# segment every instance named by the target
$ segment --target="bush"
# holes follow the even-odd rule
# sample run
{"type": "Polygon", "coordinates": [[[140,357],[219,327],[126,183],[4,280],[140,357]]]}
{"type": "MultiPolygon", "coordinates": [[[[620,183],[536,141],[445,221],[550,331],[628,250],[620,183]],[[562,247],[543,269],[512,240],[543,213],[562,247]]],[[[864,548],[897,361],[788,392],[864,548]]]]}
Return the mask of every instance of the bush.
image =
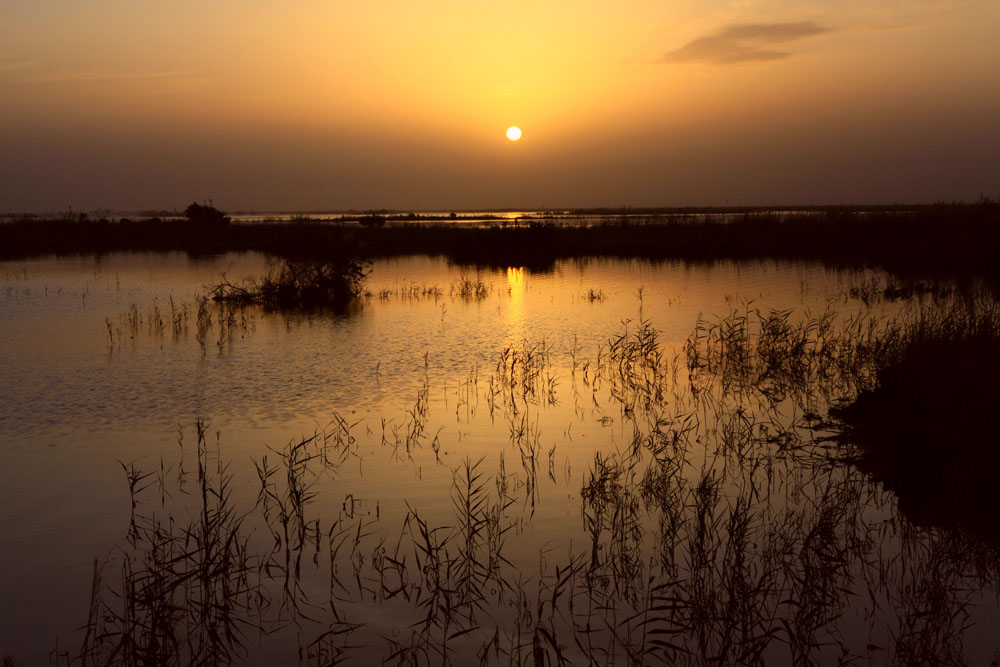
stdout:
{"type": "Polygon", "coordinates": [[[355,259],[343,259],[324,261],[300,261],[286,260],[280,269],[271,268],[261,280],[251,279],[241,285],[234,285],[226,280],[214,287],[211,293],[213,300],[246,305],[258,305],[268,309],[281,310],[319,309],[326,308],[341,309],[354,301],[360,296],[363,284],[368,272],[367,265],[355,259]]]}
{"type": "Polygon", "coordinates": [[[230,224],[230,218],[223,212],[210,205],[204,205],[193,202],[185,210],[185,215],[190,222],[199,224],[226,225],[230,224]]]}

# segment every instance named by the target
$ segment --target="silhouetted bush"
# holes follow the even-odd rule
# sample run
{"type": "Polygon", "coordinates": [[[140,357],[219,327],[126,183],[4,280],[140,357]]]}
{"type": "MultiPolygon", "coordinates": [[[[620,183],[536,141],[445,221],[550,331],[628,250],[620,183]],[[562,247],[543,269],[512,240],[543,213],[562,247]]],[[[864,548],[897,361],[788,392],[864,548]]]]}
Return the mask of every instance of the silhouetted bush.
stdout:
{"type": "Polygon", "coordinates": [[[218,225],[226,225],[230,224],[230,218],[223,212],[210,205],[204,205],[193,202],[185,210],[185,216],[191,223],[218,225]]]}
{"type": "Polygon", "coordinates": [[[235,285],[226,280],[212,288],[211,295],[213,300],[245,305],[258,305],[268,309],[280,310],[319,309],[325,308],[340,309],[348,305],[359,297],[368,269],[364,263],[353,259],[344,259],[336,261],[296,261],[286,260],[278,270],[272,267],[262,279],[251,279],[240,285],[235,285]]]}

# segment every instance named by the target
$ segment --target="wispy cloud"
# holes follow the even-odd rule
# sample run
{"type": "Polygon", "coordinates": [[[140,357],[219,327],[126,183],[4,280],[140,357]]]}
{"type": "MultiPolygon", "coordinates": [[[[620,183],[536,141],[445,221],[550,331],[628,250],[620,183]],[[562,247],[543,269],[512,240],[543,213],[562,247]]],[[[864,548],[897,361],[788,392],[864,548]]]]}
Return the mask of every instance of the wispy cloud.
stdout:
{"type": "Polygon", "coordinates": [[[753,24],[735,24],[724,27],[721,31],[695,39],[682,47],[665,55],[661,62],[678,64],[703,63],[722,65],[750,62],[778,60],[787,58],[792,54],[784,49],[775,49],[775,45],[784,44],[805,38],[831,32],[830,29],[812,22],[753,24]]]}

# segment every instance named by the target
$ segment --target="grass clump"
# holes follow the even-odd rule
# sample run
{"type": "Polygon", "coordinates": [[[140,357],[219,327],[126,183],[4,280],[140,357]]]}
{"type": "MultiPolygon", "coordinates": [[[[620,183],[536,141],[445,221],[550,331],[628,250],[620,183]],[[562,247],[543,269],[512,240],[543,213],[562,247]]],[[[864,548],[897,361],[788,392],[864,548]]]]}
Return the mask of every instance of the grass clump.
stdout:
{"type": "Polygon", "coordinates": [[[450,292],[453,296],[457,296],[466,300],[481,300],[486,298],[491,292],[491,286],[482,280],[481,276],[478,273],[474,278],[466,275],[462,275],[457,283],[452,284],[450,292]]]}
{"type": "MultiPolygon", "coordinates": [[[[65,654],[67,664],[94,665],[228,665],[244,653],[247,634],[256,629],[251,620],[267,607],[243,523],[246,515],[237,512],[231,500],[231,477],[226,466],[209,459],[219,454],[209,443],[207,424],[200,420],[196,423],[197,441],[197,502],[187,523],[177,523],[172,516],[165,521],[159,513],[139,507],[146,497],[143,491],[156,483],[162,488],[164,469],[152,482],[153,472],[141,472],[135,466],[122,464],[128,478],[132,509],[127,542],[104,567],[95,560],[90,608],[79,655],[73,660],[65,654]]],[[[183,430],[178,435],[183,452],[183,430]]]]}
{"type": "Polygon", "coordinates": [[[368,267],[364,262],[354,259],[318,261],[300,261],[286,260],[279,268],[271,267],[262,279],[249,278],[241,284],[233,284],[224,277],[222,282],[212,288],[210,293],[213,300],[241,305],[256,305],[275,310],[318,309],[326,308],[343,309],[361,296],[364,281],[368,274],[368,267]]]}

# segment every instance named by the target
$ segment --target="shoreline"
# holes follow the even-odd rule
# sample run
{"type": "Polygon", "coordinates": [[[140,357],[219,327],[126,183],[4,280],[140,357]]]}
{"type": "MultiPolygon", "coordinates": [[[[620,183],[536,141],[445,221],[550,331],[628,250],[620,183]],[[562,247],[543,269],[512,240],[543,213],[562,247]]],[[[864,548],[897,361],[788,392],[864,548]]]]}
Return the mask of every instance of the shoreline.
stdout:
{"type": "Polygon", "coordinates": [[[906,277],[979,277],[1000,281],[1000,264],[995,260],[1000,234],[1000,203],[987,200],[970,204],[947,204],[880,211],[827,208],[810,214],[745,212],[737,215],[648,216],[608,217],[590,224],[561,224],[557,221],[495,222],[487,225],[437,224],[371,214],[358,221],[319,222],[311,220],[224,224],[155,219],[130,221],[22,218],[0,224],[0,259],[8,260],[50,255],[82,255],[115,252],[186,252],[194,256],[254,250],[285,259],[318,260],[349,257],[364,260],[412,255],[442,256],[458,264],[489,266],[521,266],[544,271],[562,258],[609,257],[702,262],[763,259],[821,262],[836,267],[880,267],[906,277]]]}

